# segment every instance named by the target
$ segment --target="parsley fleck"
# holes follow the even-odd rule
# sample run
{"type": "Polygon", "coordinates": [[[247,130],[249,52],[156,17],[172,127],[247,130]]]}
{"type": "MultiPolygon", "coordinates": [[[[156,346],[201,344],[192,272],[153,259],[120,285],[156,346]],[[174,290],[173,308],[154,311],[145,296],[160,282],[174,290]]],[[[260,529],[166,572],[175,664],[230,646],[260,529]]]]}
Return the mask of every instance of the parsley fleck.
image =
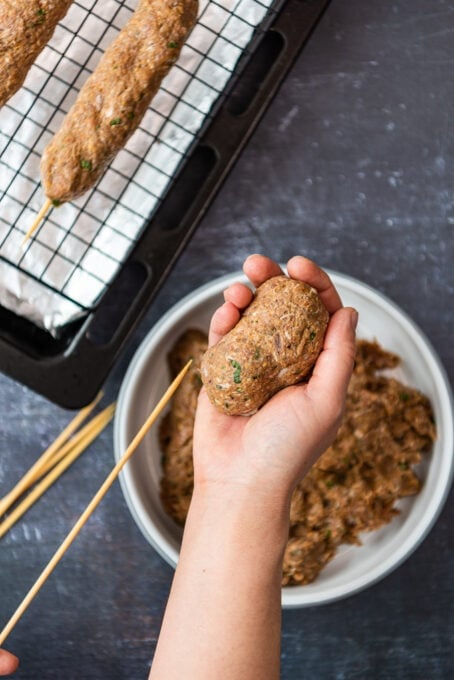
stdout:
{"type": "Polygon", "coordinates": [[[80,162],[80,167],[83,169],[90,171],[92,170],[92,162],[89,160],[85,159],[81,159],[80,162]]]}
{"type": "Polygon", "coordinates": [[[409,400],[410,396],[407,392],[401,392],[399,395],[400,400],[405,402],[409,400]]]}
{"type": "Polygon", "coordinates": [[[53,199],[52,201],[52,205],[55,207],[59,207],[61,205],[61,201],[57,199],[53,199]]]}
{"type": "Polygon", "coordinates": [[[231,366],[235,369],[233,375],[233,382],[237,384],[241,382],[241,365],[235,360],[230,360],[230,362],[231,366]]]}
{"type": "Polygon", "coordinates": [[[109,124],[111,125],[109,126],[116,126],[121,124],[122,123],[122,119],[120,118],[115,118],[111,120],[109,124]]]}
{"type": "Polygon", "coordinates": [[[27,28],[34,28],[39,26],[43,24],[45,20],[46,14],[46,10],[42,9],[44,8],[39,8],[36,12],[36,16],[39,18],[34,22],[30,23],[27,28]]]}
{"type": "Polygon", "coordinates": [[[171,41],[170,41],[167,46],[168,48],[173,49],[178,47],[178,46],[177,42],[171,41]]]}
{"type": "Polygon", "coordinates": [[[310,341],[314,340],[316,336],[316,333],[313,331],[311,332],[309,337],[310,341]]]}

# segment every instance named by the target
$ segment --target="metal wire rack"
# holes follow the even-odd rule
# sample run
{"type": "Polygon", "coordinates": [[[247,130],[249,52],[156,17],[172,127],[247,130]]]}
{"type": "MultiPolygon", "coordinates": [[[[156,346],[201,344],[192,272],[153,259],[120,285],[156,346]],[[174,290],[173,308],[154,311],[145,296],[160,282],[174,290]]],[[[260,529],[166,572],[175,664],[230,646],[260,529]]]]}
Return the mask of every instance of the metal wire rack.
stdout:
{"type": "Polygon", "coordinates": [[[68,209],[54,211],[26,250],[19,249],[20,234],[31,220],[30,206],[39,206],[43,199],[39,184],[39,159],[43,148],[60,124],[82,84],[95,67],[100,51],[114,38],[133,10],[128,4],[111,3],[111,13],[100,14],[102,3],[76,2],[72,12],[58,28],[59,33],[33,67],[25,89],[30,98],[21,92],[18,104],[12,103],[3,115],[2,134],[4,144],[1,155],[3,186],[2,202],[8,202],[7,219],[0,217],[3,226],[0,243],[0,256],[23,272],[71,301],[83,310],[91,309],[104,292],[140,233],[146,221],[159,206],[166,188],[202,131],[204,123],[212,118],[212,108],[232,74],[236,63],[255,26],[247,17],[261,20],[269,9],[258,0],[234,0],[229,8],[212,1],[202,4],[197,27],[190,37],[170,81],[164,84],[133,139],[114,161],[94,191],[68,209]]]}
{"type": "Polygon", "coordinates": [[[100,385],[123,345],[184,246],[286,72],[327,5],[327,0],[202,0],[197,24],[135,134],[109,167],[94,189],[76,201],[52,211],[25,249],[20,246],[23,237],[44,200],[39,179],[40,156],[104,51],[133,12],[136,3],[125,1],[76,0],[32,68],[23,87],[0,112],[0,286],[8,289],[0,302],[0,369],[66,406],[75,407],[88,402],[100,385]],[[132,262],[143,264],[140,276],[132,275],[135,305],[128,301],[121,324],[115,321],[116,337],[96,336],[100,321],[113,306],[108,295],[132,262]],[[64,370],[73,377],[62,389],[64,370]],[[77,362],[68,348],[77,345],[77,362]],[[87,365],[97,367],[87,379],[87,365]],[[32,310],[27,296],[37,303],[32,310]],[[42,382],[43,370],[49,380],[42,382]]]}

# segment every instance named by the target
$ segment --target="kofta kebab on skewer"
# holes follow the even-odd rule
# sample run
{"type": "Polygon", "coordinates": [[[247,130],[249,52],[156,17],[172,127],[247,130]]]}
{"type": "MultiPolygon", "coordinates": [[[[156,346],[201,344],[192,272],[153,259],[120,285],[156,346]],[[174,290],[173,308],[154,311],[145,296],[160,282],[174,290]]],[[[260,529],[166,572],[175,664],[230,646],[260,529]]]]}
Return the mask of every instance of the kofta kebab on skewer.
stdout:
{"type": "Polygon", "coordinates": [[[4,105],[21,87],[33,63],[51,38],[58,23],[66,14],[73,0],[15,0],[3,0],[0,4],[0,71],[2,75],[0,83],[0,107],[4,105]]]}
{"type": "Polygon", "coordinates": [[[152,99],[157,92],[163,79],[177,59],[184,43],[197,18],[198,0],[140,0],[136,10],[128,22],[103,55],[96,69],[83,86],[74,104],[64,119],[60,129],[45,149],[41,162],[41,180],[47,200],[25,237],[24,242],[30,237],[49,208],[77,198],[94,186],[109,164],[138,127],[152,99]]]}

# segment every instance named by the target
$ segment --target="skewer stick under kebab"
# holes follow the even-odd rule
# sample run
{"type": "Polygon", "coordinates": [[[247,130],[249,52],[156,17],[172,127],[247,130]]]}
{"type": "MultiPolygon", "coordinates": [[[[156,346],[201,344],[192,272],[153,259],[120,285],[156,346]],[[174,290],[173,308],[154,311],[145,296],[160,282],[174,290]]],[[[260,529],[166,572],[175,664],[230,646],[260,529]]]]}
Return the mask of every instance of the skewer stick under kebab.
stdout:
{"type": "Polygon", "coordinates": [[[80,196],[93,187],[110,163],[139,125],[152,99],[157,92],[163,79],[177,59],[184,43],[197,18],[198,0],[140,0],[134,14],[105,53],[94,72],[88,79],[81,90],[76,101],[64,119],[61,127],[44,151],[41,163],[41,175],[44,192],[49,202],[57,206],[80,196]]]}
{"type": "Polygon", "coordinates": [[[131,457],[182,381],[192,363],[191,359],[184,367],[173,381],[135,436],[120,459],[116,464],[99,489],[53,556],[10,619],[0,634],[0,646],[2,645],[20,618],[55,568],[67,550],[73,542],[86,522],[97,507],[125,465],[131,457]]]}
{"type": "Polygon", "coordinates": [[[8,101],[22,85],[32,64],[51,38],[58,23],[65,15],[72,4],[72,0],[12,0],[8,2],[0,2],[0,108],[8,101]]]}
{"type": "Polygon", "coordinates": [[[52,201],[50,199],[46,199],[46,200],[24,237],[22,244],[23,245],[25,244],[37,229],[47,213],[50,209],[52,205],[52,201]]]}

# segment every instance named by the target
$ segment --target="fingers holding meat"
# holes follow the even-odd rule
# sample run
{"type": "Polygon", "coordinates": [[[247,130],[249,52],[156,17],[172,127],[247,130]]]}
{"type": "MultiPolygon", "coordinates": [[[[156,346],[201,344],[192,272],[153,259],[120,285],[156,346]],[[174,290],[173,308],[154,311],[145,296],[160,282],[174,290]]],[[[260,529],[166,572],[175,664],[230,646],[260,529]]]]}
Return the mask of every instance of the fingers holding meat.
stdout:
{"type": "Polygon", "coordinates": [[[303,280],[312,287],[316,289],[324,305],[330,314],[333,314],[342,307],[342,302],[339,295],[328,274],[317,266],[311,259],[299,255],[291,258],[287,264],[288,273],[293,278],[303,280]]]}
{"type": "MultiPolygon", "coordinates": [[[[265,280],[258,288],[253,300],[233,329],[223,336],[223,328],[218,328],[219,342],[207,350],[202,363],[202,379],[209,398],[219,411],[234,415],[245,415],[253,413],[275,393],[284,387],[297,383],[309,373],[321,351],[329,316],[315,289],[301,281],[281,275],[265,280]]],[[[233,312],[225,309],[229,302],[219,309],[216,322],[229,312],[233,321],[233,312]]]]}
{"type": "Polygon", "coordinates": [[[237,282],[230,285],[224,292],[224,304],[219,307],[214,313],[210,322],[209,335],[209,344],[210,346],[215,344],[234,327],[239,320],[241,315],[241,311],[249,305],[253,298],[253,292],[249,287],[241,283],[237,282]]]}

